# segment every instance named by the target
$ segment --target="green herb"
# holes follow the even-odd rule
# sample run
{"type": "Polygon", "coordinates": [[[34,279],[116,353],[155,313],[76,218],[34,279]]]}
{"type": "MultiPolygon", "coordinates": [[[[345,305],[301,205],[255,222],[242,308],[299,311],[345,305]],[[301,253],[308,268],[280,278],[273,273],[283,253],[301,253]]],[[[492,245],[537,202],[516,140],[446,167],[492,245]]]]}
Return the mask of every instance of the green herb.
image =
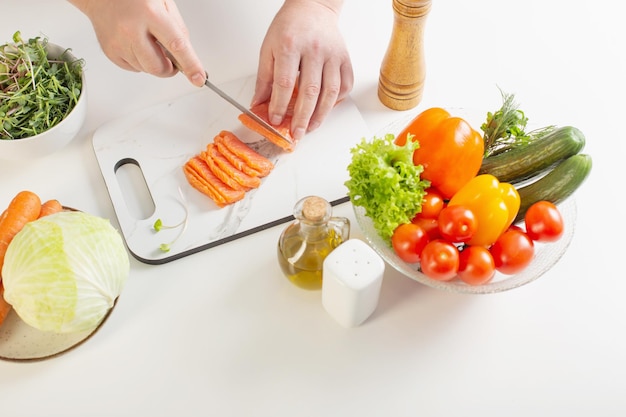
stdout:
{"type": "Polygon", "coordinates": [[[13,43],[0,45],[0,139],[5,140],[17,139],[33,136],[49,129],[63,120],[75,106],[82,91],[82,76],[83,60],[68,62],[62,56],[56,59],[49,59],[46,51],[47,39],[33,38],[25,42],[18,31],[13,36],[13,43]]]}
{"type": "Polygon", "coordinates": [[[481,129],[484,133],[483,137],[485,151],[484,156],[487,157],[505,152],[516,147],[524,146],[533,141],[541,138],[551,131],[554,130],[555,126],[548,126],[530,131],[526,133],[526,128],[528,120],[524,112],[520,110],[513,94],[508,94],[501,91],[502,99],[502,107],[494,113],[488,112],[486,121],[481,125],[481,129]]]}
{"type": "Polygon", "coordinates": [[[182,204],[185,211],[185,215],[183,219],[178,223],[173,225],[165,225],[162,220],[163,219],[158,218],[153,225],[153,229],[157,232],[161,231],[163,229],[174,229],[178,228],[182,226],[181,232],[177,235],[175,239],[168,243],[164,243],[160,244],[159,249],[163,252],[169,252],[172,246],[184,233],[186,229],[188,221],[188,206],[181,189],[179,186],[178,190],[182,200],[182,204]]]}
{"type": "Polygon", "coordinates": [[[394,144],[394,135],[388,134],[382,138],[374,137],[372,141],[368,142],[364,139],[355,147],[351,149],[352,159],[348,167],[350,179],[344,183],[348,189],[348,195],[355,206],[362,206],[365,210],[365,214],[372,219],[374,226],[382,238],[389,243],[394,230],[401,224],[410,222],[416,213],[421,210],[422,199],[430,182],[419,177],[424,167],[413,164],[413,152],[420,146],[417,141],[407,140],[407,144],[400,146],[394,144]]]}

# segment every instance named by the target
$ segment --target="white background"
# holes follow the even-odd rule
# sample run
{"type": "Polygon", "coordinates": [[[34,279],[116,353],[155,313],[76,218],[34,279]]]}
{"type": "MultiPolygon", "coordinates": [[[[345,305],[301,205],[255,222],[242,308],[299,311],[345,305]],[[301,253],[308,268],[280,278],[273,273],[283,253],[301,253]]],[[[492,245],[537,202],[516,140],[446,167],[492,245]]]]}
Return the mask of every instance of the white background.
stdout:
{"type": "MultiPolygon", "coordinates": [[[[508,415],[623,416],[626,411],[624,380],[626,373],[626,287],[621,240],[626,232],[623,219],[624,92],[626,30],[616,2],[551,1],[435,0],[426,26],[427,83],[421,106],[405,114],[384,108],[376,97],[378,73],[392,25],[391,1],[346,1],[341,21],[354,63],[356,83],[352,96],[373,133],[400,118],[434,105],[492,110],[500,106],[499,87],[515,95],[534,124],[577,125],[587,136],[586,152],[594,157],[593,173],[576,195],[578,214],[575,236],[567,253],[551,271],[531,284],[505,293],[479,296],[449,294],[426,287],[387,269],[377,311],[360,327],[344,330],[322,308],[319,292],[300,291],[281,276],[274,249],[281,226],[162,266],[149,266],[133,260],[128,284],[107,324],[87,343],[59,358],[35,363],[0,362],[0,414],[4,416],[393,416],[508,415]]],[[[116,220],[93,153],[90,136],[99,125],[139,109],[195,91],[183,78],[161,79],[119,70],[102,55],[88,19],[62,0],[1,0],[0,39],[10,40],[15,29],[30,37],[41,33],[86,59],[89,82],[89,110],[87,122],[78,137],[65,150],[45,158],[19,163],[1,162],[0,198],[5,205],[21,189],[31,189],[73,207],[116,220]]],[[[215,84],[255,73],[263,33],[280,4],[279,0],[235,0],[218,2],[183,0],[178,2],[198,50],[215,84]]],[[[354,218],[349,204],[336,207],[335,214],[354,218]]],[[[361,236],[353,223],[353,237],[361,236]]]]}

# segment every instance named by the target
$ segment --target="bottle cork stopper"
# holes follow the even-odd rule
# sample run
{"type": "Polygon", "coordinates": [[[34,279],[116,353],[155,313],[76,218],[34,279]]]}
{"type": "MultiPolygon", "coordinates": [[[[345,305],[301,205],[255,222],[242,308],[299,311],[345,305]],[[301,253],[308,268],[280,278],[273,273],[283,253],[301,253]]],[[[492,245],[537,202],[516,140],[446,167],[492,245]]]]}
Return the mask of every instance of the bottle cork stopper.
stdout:
{"type": "Polygon", "coordinates": [[[311,196],[306,199],[303,204],[302,211],[303,217],[308,220],[315,222],[319,222],[326,216],[328,203],[327,201],[320,197],[315,196],[311,196]]]}

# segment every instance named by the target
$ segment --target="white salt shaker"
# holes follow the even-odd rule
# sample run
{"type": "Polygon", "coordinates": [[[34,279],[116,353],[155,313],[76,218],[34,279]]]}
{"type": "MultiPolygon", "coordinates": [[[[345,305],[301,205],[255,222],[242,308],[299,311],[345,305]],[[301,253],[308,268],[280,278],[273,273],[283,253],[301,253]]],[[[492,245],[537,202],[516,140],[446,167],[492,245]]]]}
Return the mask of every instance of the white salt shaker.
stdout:
{"type": "Polygon", "coordinates": [[[326,311],[340,324],[345,327],[355,327],[364,322],[374,311],[378,304],[379,297],[385,265],[381,257],[366,243],[357,239],[349,239],[333,250],[326,258],[323,263],[322,303],[326,311]]]}

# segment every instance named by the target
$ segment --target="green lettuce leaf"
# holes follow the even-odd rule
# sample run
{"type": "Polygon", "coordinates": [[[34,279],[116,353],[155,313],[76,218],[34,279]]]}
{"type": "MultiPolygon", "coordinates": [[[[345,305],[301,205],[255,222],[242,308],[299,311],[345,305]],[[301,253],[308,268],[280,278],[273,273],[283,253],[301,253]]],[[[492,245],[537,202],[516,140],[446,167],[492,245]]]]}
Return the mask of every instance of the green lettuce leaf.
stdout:
{"type": "Polygon", "coordinates": [[[388,134],[381,138],[375,137],[369,142],[364,139],[357,145],[351,149],[352,159],[348,167],[350,179],[344,183],[348,190],[348,195],[353,205],[363,207],[367,216],[372,219],[374,226],[382,238],[389,243],[394,230],[401,224],[410,222],[415,215],[420,211],[425,189],[430,186],[430,182],[419,177],[424,168],[420,165],[415,165],[412,158],[414,150],[419,147],[418,141],[407,140],[406,144],[402,146],[394,144],[394,135],[388,134]]]}

